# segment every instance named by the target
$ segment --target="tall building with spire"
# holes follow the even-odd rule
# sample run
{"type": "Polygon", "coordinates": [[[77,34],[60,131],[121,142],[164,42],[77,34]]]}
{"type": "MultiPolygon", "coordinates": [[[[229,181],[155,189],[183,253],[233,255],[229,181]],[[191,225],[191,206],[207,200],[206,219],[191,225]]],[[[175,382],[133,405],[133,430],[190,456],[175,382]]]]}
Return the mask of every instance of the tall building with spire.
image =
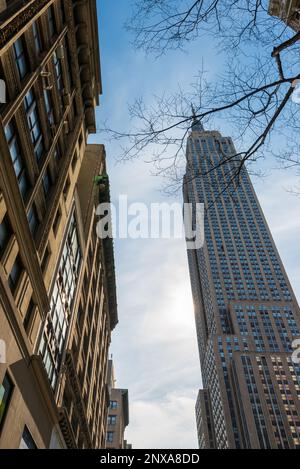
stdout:
{"type": "Polygon", "coordinates": [[[196,410],[199,444],[200,448],[236,449],[241,448],[300,448],[300,368],[292,359],[292,342],[300,336],[300,313],[298,304],[246,169],[241,170],[237,187],[228,183],[239,165],[238,157],[227,159],[236,153],[232,140],[216,131],[206,131],[195,118],[187,144],[187,167],[183,185],[184,201],[191,204],[201,203],[205,204],[205,243],[201,249],[188,249],[188,257],[202,373],[203,387],[198,396],[196,410]]]}

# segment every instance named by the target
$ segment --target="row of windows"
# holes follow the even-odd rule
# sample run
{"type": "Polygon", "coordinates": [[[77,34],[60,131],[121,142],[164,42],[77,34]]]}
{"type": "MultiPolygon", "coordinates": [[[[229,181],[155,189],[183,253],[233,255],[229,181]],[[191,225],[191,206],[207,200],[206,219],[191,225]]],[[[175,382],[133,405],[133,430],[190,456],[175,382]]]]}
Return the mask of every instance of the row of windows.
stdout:
{"type": "MultiPolygon", "coordinates": [[[[61,113],[63,109],[63,96],[73,84],[72,71],[69,46],[69,39],[66,35],[59,47],[59,52],[55,51],[47,65],[47,69],[53,69],[55,77],[52,81],[52,74],[44,69],[41,74],[43,83],[43,90],[44,112],[42,112],[43,103],[37,99],[35,85],[27,93],[23,101],[23,106],[26,116],[26,120],[35,158],[40,170],[47,153],[49,144],[44,141],[47,135],[50,142],[55,132],[55,114],[53,106],[55,91],[54,87],[55,83],[61,105],[61,113]],[[63,70],[62,62],[66,56],[66,74],[63,70]],[[42,113],[46,117],[48,126],[43,125],[42,113]]],[[[11,157],[22,198],[26,204],[31,191],[34,176],[29,174],[26,158],[22,149],[26,146],[18,134],[18,119],[16,115],[5,127],[5,133],[11,157]]],[[[28,31],[14,42],[12,48],[17,71],[21,82],[30,73],[31,69],[29,57],[27,37],[28,31]]],[[[47,168],[43,168],[42,186],[46,203],[57,175],[56,167],[62,153],[59,147],[68,143],[63,140],[63,135],[61,135],[56,147],[53,158],[47,168]]],[[[61,30],[61,26],[65,23],[65,18],[63,1],[50,6],[47,10],[46,15],[49,30],[47,36],[52,38],[61,30]]],[[[49,43],[47,42],[41,27],[42,21],[39,19],[32,24],[32,33],[37,55],[49,48],[49,43]]],[[[39,217],[34,203],[29,209],[28,216],[29,225],[34,236],[39,226],[39,217]]],[[[65,133],[69,133],[74,118],[77,114],[76,105],[73,101],[68,119],[68,125],[64,126],[65,133]]]]}
{"type": "MultiPolygon", "coordinates": [[[[14,56],[20,81],[23,81],[30,71],[29,56],[26,43],[24,36],[22,36],[14,42],[13,47],[14,56]]],[[[41,54],[45,47],[45,40],[43,36],[40,24],[40,20],[38,20],[33,23],[32,28],[32,33],[35,47],[35,51],[38,57],[41,54]]],[[[50,40],[58,33],[58,27],[56,21],[55,13],[53,4],[47,10],[47,16],[49,31],[50,40]]],[[[64,16],[64,12],[63,3],[60,3],[63,20],[65,20],[64,16]]]]}
{"type": "MultiPolygon", "coordinates": [[[[0,225],[0,261],[2,260],[13,238],[14,233],[8,214],[6,213],[0,225]]],[[[12,293],[14,296],[18,289],[20,281],[25,270],[20,254],[18,254],[15,259],[8,277],[8,283],[12,293]]],[[[28,333],[30,329],[36,308],[36,304],[32,296],[29,302],[29,304],[23,320],[24,329],[28,333]]],[[[34,208],[29,211],[28,218],[29,226],[33,234],[37,227],[38,221],[36,211],[34,208]]],[[[46,270],[51,253],[48,245],[41,261],[41,269],[43,273],[46,270]]],[[[54,220],[53,229],[55,234],[55,230],[57,230],[61,218],[61,214],[59,211],[57,215],[58,218],[54,220]]],[[[78,257],[75,264],[78,265],[78,257]]]]}
{"type": "Polygon", "coordinates": [[[73,214],[61,258],[59,269],[50,303],[51,310],[48,316],[40,345],[40,353],[51,384],[54,390],[56,385],[59,372],[69,324],[74,302],[77,282],[78,282],[82,256],[76,219],[74,214],[73,214]]]}

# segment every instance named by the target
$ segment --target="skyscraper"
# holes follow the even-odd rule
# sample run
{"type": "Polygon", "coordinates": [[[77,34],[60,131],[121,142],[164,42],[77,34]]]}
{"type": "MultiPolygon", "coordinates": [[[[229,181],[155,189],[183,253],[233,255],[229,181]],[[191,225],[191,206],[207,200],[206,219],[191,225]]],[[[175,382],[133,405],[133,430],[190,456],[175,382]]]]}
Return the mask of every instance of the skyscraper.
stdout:
{"type": "Polygon", "coordinates": [[[96,234],[96,208],[100,201],[109,202],[109,184],[106,171],[104,146],[87,146],[88,135],[96,130],[95,108],[101,93],[101,81],[96,0],[48,0],[0,1],[0,78],[6,89],[6,102],[0,105],[0,342],[1,346],[0,381],[0,448],[105,448],[109,397],[106,380],[111,332],[118,322],[117,311],[113,249],[112,240],[100,240],[96,234]],[[94,184],[100,174],[106,177],[103,185],[94,184]]]}
{"type": "Polygon", "coordinates": [[[225,163],[228,158],[236,153],[232,140],[215,131],[205,131],[200,122],[195,121],[187,143],[187,167],[183,188],[185,203],[205,203],[205,242],[202,249],[188,250],[188,255],[203,383],[203,387],[198,396],[196,411],[199,442],[200,448],[300,448],[300,368],[292,359],[292,341],[300,337],[300,314],[299,307],[246,169],[241,170],[238,186],[234,187],[228,184],[233,173],[239,164],[238,156],[225,163]]]}

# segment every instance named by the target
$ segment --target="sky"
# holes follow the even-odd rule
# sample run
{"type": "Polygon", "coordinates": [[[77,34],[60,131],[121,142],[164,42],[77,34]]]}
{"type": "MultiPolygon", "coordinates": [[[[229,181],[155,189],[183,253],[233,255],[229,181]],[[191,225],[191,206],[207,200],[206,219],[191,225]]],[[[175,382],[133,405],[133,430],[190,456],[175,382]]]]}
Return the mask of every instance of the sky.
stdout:
{"type": "MultiPolygon", "coordinates": [[[[201,386],[201,379],[192,300],[185,244],[183,240],[115,239],[115,247],[119,324],[113,334],[111,352],[114,358],[117,387],[129,388],[130,408],[130,424],[126,432],[126,438],[136,448],[197,448],[197,439],[194,408],[198,390],[201,386]]],[[[130,13],[132,0],[97,0],[98,9],[103,93],[97,115],[99,127],[106,119],[112,128],[120,130],[128,127],[128,104],[142,95],[150,105],[153,95],[175,90],[178,85],[189,86],[204,60],[205,67],[213,77],[220,72],[222,61],[211,43],[202,39],[190,44],[186,52],[171,52],[157,60],[132,47],[132,37],[123,27],[130,13]]],[[[300,200],[289,193],[288,189],[298,183],[294,173],[272,170],[266,178],[253,180],[258,195],[297,297],[300,298],[300,235],[300,200]]],[[[118,143],[109,141],[107,135],[101,132],[90,138],[90,143],[104,143],[106,147],[108,171],[110,177],[112,202],[116,202],[120,194],[127,194],[129,202],[181,202],[181,192],[171,198],[162,194],[162,181],[157,176],[153,176],[149,163],[139,160],[123,164],[116,162],[121,150],[118,143]]]]}

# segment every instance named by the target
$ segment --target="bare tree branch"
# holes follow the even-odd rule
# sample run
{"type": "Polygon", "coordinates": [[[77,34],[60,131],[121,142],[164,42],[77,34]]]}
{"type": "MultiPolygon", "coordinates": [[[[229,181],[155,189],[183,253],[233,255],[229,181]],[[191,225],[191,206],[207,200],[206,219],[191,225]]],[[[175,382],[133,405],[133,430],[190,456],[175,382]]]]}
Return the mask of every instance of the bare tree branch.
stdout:
{"type": "MultiPolygon", "coordinates": [[[[186,43],[203,35],[210,35],[217,39],[228,56],[226,71],[217,78],[214,85],[206,80],[204,70],[200,72],[198,80],[189,91],[180,89],[177,93],[154,98],[153,103],[148,107],[140,97],[128,109],[134,127],[127,131],[123,129],[118,131],[105,124],[104,129],[112,139],[127,142],[122,149],[121,159],[126,160],[147,155],[147,160],[153,164],[157,175],[166,177],[171,191],[180,186],[186,163],[185,144],[195,118],[202,121],[206,127],[215,128],[223,119],[234,127],[241,149],[234,155],[224,155],[220,149],[221,160],[218,165],[209,169],[207,174],[221,168],[227,181],[224,190],[237,186],[244,166],[268,154],[273,135],[283,135],[285,139],[291,140],[291,134],[297,134],[292,154],[281,146],[279,160],[296,166],[299,162],[300,144],[298,140],[300,108],[292,99],[295,85],[300,78],[299,49],[300,33],[293,34],[281,20],[267,15],[269,0],[135,0],[135,13],[127,27],[134,33],[136,46],[159,55],[173,48],[182,48],[186,43]],[[191,112],[191,102],[196,112],[191,112]],[[243,64],[247,57],[247,67],[243,64]],[[252,57],[253,50],[258,51],[252,57]]],[[[192,174],[192,178],[206,175],[192,174]]]]}

